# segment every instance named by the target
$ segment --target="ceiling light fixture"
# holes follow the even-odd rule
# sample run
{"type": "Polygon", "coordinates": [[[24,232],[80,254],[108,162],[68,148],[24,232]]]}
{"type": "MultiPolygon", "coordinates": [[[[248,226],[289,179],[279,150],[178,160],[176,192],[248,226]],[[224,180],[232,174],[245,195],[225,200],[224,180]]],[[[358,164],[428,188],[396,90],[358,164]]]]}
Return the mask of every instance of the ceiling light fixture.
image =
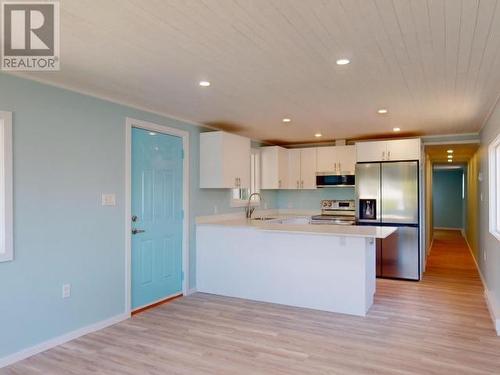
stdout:
{"type": "Polygon", "coordinates": [[[384,108],[380,108],[382,109],[378,109],[377,112],[379,114],[387,114],[388,112],[388,110],[384,108]]]}
{"type": "Polygon", "coordinates": [[[395,132],[399,132],[401,129],[398,127],[394,127],[396,128],[393,128],[394,133],[395,132]]]}
{"type": "Polygon", "coordinates": [[[153,131],[149,132],[149,135],[153,136],[157,134],[156,132],[151,132],[153,131]]]}
{"type": "Polygon", "coordinates": [[[454,161],[451,159],[448,160],[449,164],[450,163],[454,161]]]}
{"type": "Polygon", "coordinates": [[[283,118],[282,121],[284,123],[290,123],[291,121],[291,119],[289,118],[283,118]]]}
{"type": "Polygon", "coordinates": [[[446,153],[452,154],[454,151],[452,149],[450,149],[446,151],[448,152],[446,153]]]}
{"type": "Polygon", "coordinates": [[[350,63],[350,60],[345,58],[340,58],[342,59],[337,59],[336,62],[337,65],[346,65],[350,63]]]}
{"type": "Polygon", "coordinates": [[[200,86],[204,87],[208,87],[212,84],[208,81],[200,81],[199,84],[200,86]]]}
{"type": "Polygon", "coordinates": [[[321,133],[317,133],[316,132],[315,137],[320,138],[318,137],[322,137],[322,134],[321,133]]]}
{"type": "Polygon", "coordinates": [[[448,155],[448,159],[452,159],[454,157],[452,155],[448,155]]]}

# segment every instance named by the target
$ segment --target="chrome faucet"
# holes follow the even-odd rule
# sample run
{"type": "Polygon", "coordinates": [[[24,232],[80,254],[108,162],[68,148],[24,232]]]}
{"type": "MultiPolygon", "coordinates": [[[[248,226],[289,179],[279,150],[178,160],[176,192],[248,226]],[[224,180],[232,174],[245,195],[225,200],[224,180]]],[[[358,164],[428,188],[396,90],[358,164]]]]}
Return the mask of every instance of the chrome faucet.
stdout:
{"type": "Polygon", "coordinates": [[[248,203],[246,209],[246,217],[247,219],[251,219],[251,217],[255,209],[255,207],[251,207],[251,200],[253,196],[258,196],[259,198],[259,207],[263,200],[263,199],[260,193],[251,193],[248,199],[248,203]]]}

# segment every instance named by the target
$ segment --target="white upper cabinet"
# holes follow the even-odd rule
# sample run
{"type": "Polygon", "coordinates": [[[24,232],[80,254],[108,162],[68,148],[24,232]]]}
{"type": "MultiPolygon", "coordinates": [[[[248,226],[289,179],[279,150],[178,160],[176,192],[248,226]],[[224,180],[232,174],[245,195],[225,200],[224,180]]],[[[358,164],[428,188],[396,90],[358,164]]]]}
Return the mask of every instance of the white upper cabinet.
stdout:
{"type": "Polygon", "coordinates": [[[200,133],[200,188],[248,188],[250,185],[250,163],[251,143],[250,139],[221,131],[200,133]]]}
{"type": "Polygon", "coordinates": [[[261,147],[261,189],[287,189],[289,181],[288,178],[288,172],[289,168],[288,163],[288,150],[282,147],[276,146],[271,146],[267,147],[261,147]]]}
{"type": "Polygon", "coordinates": [[[326,173],[325,172],[337,174],[354,174],[356,161],[356,146],[332,146],[330,147],[317,147],[317,166],[316,171],[319,172],[326,173]]]}
{"type": "Polygon", "coordinates": [[[420,139],[416,138],[414,139],[405,139],[381,141],[360,142],[356,144],[357,162],[389,161],[420,160],[421,150],[421,146],[420,139]]]}
{"type": "Polygon", "coordinates": [[[421,154],[421,142],[419,138],[413,139],[406,139],[387,141],[387,160],[420,160],[421,154]]]}
{"type": "Polygon", "coordinates": [[[316,189],[316,171],[317,153],[316,148],[305,148],[301,150],[301,189],[316,189]]]}
{"type": "Polygon", "coordinates": [[[316,189],[316,148],[304,148],[302,149],[292,149],[288,150],[289,159],[288,178],[288,189],[316,189]]]}
{"type": "Polygon", "coordinates": [[[301,149],[289,149],[288,152],[289,159],[288,162],[288,189],[300,189],[301,183],[301,149]]]}

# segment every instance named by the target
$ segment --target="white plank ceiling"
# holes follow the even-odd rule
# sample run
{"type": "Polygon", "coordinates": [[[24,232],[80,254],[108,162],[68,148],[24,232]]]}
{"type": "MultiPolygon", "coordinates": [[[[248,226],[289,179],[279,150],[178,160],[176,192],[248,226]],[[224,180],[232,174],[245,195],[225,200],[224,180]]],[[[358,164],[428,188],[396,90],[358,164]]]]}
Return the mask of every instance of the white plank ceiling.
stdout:
{"type": "Polygon", "coordinates": [[[500,7],[497,0],[68,0],[61,2],[61,71],[54,73],[28,73],[24,76],[63,86],[176,117],[231,130],[256,139],[282,143],[315,141],[314,134],[321,131],[324,140],[378,136],[392,133],[393,126],[401,128],[401,134],[438,134],[478,132],[500,94],[500,7]],[[340,67],[335,64],[336,58],[351,58],[352,64],[340,67]],[[208,88],[198,87],[198,81],[207,79],[213,84],[208,88]],[[390,111],[387,115],[377,115],[377,109],[384,107],[390,111]],[[293,121],[286,125],[280,120],[289,116],[293,121]]]}

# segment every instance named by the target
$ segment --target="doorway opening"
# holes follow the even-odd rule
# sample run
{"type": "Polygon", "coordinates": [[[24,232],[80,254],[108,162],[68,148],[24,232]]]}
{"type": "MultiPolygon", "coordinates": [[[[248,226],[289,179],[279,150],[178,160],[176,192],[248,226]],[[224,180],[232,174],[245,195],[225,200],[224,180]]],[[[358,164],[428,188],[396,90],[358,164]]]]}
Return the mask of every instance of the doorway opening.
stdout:
{"type": "Polygon", "coordinates": [[[478,160],[477,153],[479,146],[477,140],[465,143],[427,144],[424,150],[425,163],[424,167],[425,217],[426,228],[425,245],[425,260],[428,257],[436,231],[440,231],[442,237],[442,231],[450,230],[459,231],[467,243],[473,255],[477,251],[478,241],[477,235],[478,227],[478,160]]]}
{"type": "Polygon", "coordinates": [[[126,158],[125,189],[126,197],[125,220],[125,242],[126,246],[125,267],[125,310],[129,313],[158,305],[176,296],[188,294],[189,262],[189,133],[184,131],[134,119],[126,118],[126,158]]]}

